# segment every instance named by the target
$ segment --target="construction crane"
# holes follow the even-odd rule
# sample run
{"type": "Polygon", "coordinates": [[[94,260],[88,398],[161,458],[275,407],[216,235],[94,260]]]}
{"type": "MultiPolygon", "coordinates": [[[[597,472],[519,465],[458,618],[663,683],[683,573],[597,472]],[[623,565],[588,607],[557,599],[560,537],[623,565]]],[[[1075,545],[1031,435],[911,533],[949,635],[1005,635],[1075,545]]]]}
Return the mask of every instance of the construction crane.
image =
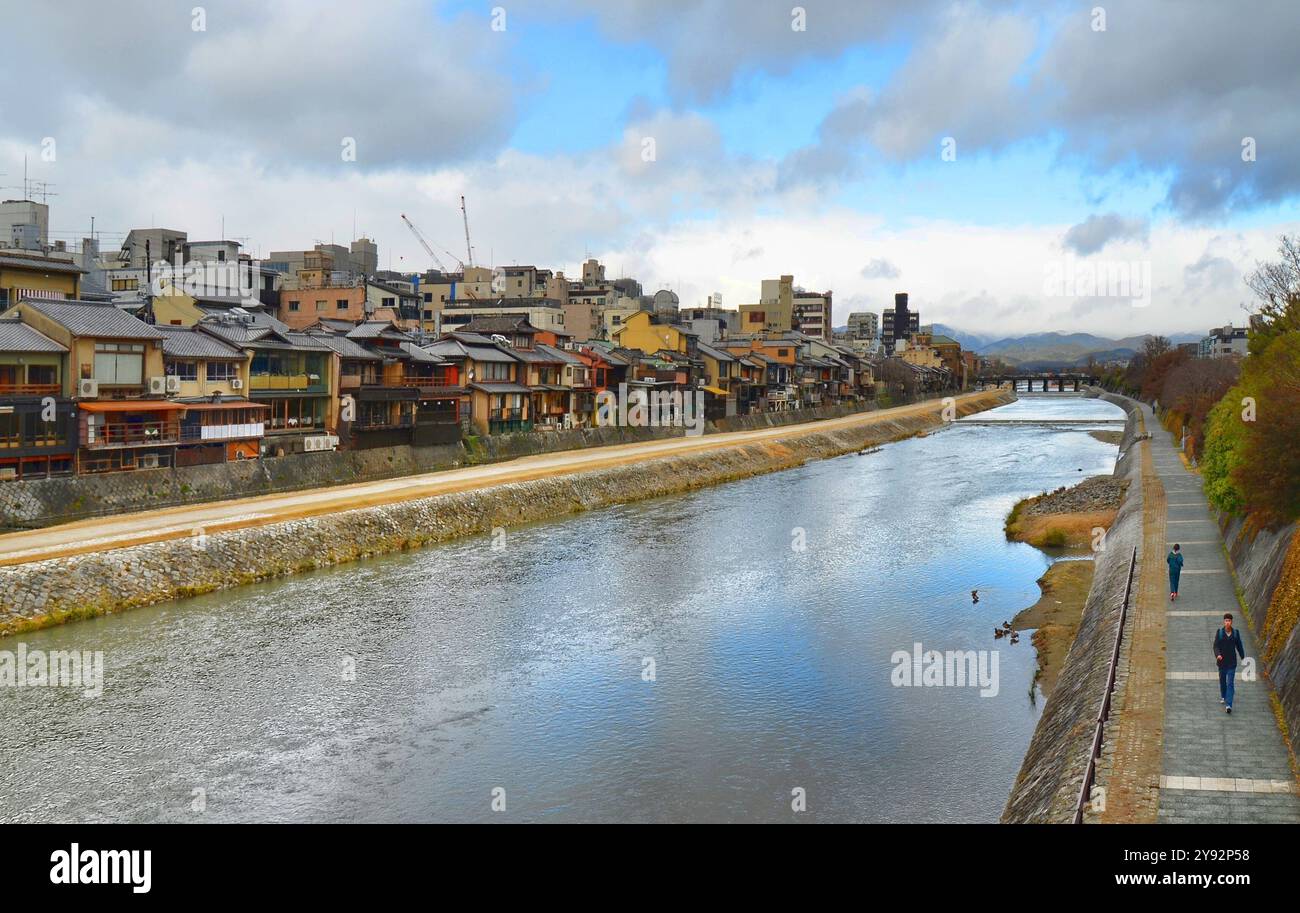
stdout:
{"type": "Polygon", "coordinates": [[[404,214],[401,214],[401,218],[411,232],[413,234],[441,272],[446,273],[450,272],[442,261],[437,255],[430,244],[414,223],[404,214]]]}
{"type": "Polygon", "coordinates": [[[467,264],[472,267],[474,265],[466,207],[464,194],[460,198],[465,235],[467,254],[467,264]]]}

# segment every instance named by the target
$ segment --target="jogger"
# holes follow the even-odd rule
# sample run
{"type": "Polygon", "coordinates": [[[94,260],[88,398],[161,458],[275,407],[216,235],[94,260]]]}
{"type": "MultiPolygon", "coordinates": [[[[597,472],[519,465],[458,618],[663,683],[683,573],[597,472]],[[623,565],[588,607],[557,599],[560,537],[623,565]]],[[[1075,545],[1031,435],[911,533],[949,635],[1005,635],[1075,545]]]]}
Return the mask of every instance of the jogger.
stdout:
{"type": "Polygon", "coordinates": [[[1214,651],[1219,672],[1221,703],[1225,704],[1225,712],[1231,714],[1234,695],[1235,674],[1238,656],[1244,659],[1245,654],[1240,635],[1233,627],[1233,615],[1225,612],[1223,626],[1217,630],[1214,640],[1214,651]]]}
{"type": "Polygon", "coordinates": [[[1172,550],[1166,558],[1169,569],[1170,593],[1170,601],[1176,600],[1178,594],[1179,580],[1184,561],[1179,544],[1174,544],[1172,550]]]}

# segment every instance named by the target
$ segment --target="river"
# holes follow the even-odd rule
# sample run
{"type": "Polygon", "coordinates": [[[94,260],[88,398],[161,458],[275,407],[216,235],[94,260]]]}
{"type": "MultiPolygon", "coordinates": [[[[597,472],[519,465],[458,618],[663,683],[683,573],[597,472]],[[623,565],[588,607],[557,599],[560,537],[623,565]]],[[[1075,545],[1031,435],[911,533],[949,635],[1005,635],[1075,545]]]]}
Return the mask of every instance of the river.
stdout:
{"type": "Polygon", "coordinates": [[[106,684],[97,699],[70,688],[0,688],[0,821],[996,821],[1002,809],[1043,703],[1031,690],[1036,657],[1029,638],[994,641],[992,629],[1038,598],[1037,580],[1052,559],[1033,547],[1004,541],[1003,517],[1021,497],[1112,471],[1117,450],[1074,426],[990,425],[987,420],[1118,419],[1124,413],[1100,400],[1056,394],[1026,398],[918,439],[678,496],[663,498],[144,609],[0,641],[0,650],[103,650],[106,684]],[[916,644],[927,650],[996,651],[997,686],[896,687],[894,654],[916,644]]]}

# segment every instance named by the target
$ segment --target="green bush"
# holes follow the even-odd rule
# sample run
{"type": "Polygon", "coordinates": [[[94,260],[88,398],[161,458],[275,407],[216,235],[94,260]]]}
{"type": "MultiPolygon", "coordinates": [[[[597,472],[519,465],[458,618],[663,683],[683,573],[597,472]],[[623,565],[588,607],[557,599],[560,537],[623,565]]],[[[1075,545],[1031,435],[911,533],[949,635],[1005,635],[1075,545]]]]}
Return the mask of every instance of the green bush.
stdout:
{"type": "Polygon", "coordinates": [[[1245,440],[1245,425],[1241,420],[1242,399],[1249,395],[1243,385],[1239,384],[1231,389],[1210,411],[1206,426],[1202,457],[1200,465],[1205,483],[1205,490],[1210,504],[1216,509],[1233,514],[1240,514],[1244,506],[1242,495],[1234,479],[1234,473],[1242,463],[1245,440]]]}

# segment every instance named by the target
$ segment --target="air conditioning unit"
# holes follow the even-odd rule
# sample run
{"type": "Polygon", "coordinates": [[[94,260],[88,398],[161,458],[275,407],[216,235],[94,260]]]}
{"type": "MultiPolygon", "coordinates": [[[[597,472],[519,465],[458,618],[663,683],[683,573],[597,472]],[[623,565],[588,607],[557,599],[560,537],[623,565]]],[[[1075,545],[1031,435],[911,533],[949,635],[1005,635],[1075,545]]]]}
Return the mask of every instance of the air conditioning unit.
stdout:
{"type": "Polygon", "coordinates": [[[154,469],[159,467],[159,458],[157,454],[146,454],[140,456],[138,460],[138,467],[142,469],[154,469]]]}
{"type": "Polygon", "coordinates": [[[148,379],[149,395],[163,395],[168,391],[167,377],[151,377],[148,379]]]}
{"type": "Polygon", "coordinates": [[[335,450],[338,446],[339,440],[337,436],[325,434],[307,437],[303,439],[304,451],[309,452],[322,452],[335,450]]]}
{"type": "Polygon", "coordinates": [[[230,385],[232,390],[239,390],[243,388],[243,380],[237,377],[230,380],[230,385]]]}
{"type": "Polygon", "coordinates": [[[181,389],[181,378],[177,376],[167,376],[165,379],[165,388],[167,393],[170,394],[179,393],[181,389]]]}
{"type": "Polygon", "coordinates": [[[78,390],[78,397],[84,399],[92,399],[97,398],[99,393],[98,386],[98,381],[95,379],[83,379],[79,381],[78,390]]]}

